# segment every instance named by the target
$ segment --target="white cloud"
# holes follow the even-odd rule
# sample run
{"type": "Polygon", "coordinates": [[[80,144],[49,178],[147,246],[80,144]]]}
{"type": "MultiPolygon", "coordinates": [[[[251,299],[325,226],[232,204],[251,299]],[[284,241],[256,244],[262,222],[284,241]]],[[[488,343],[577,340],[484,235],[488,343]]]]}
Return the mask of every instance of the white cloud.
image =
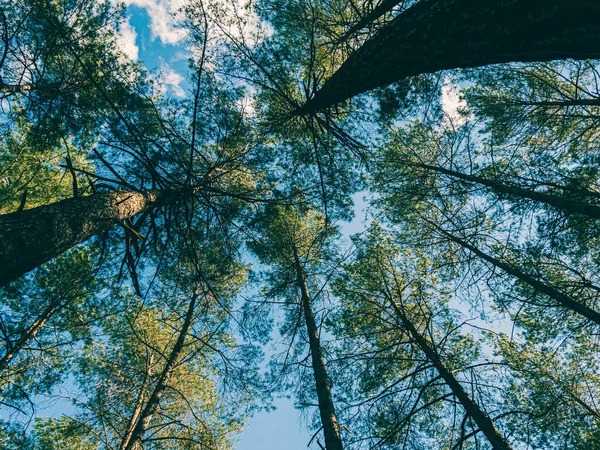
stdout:
{"type": "Polygon", "coordinates": [[[118,32],[117,42],[121,50],[133,61],[137,61],[139,57],[139,48],[136,44],[137,34],[135,29],[129,22],[130,18],[126,18],[121,24],[119,34],[118,32]]]}
{"type": "Polygon", "coordinates": [[[150,30],[153,38],[159,38],[163,44],[176,44],[182,40],[185,36],[185,32],[181,29],[177,27],[177,14],[181,5],[181,1],[159,0],[123,0],[126,6],[134,5],[139,7],[145,9],[150,19],[150,30]]]}
{"type": "Polygon", "coordinates": [[[467,117],[459,112],[467,107],[466,103],[464,99],[460,97],[460,88],[457,84],[452,84],[447,77],[442,88],[441,103],[443,111],[445,115],[445,119],[455,126],[461,126],[467,121],[467,117]]]}
{"type": "Polygon", "coordinates": [[[184,81],[184,77],[180,74],[171,69],[167,69],[164,76],[164,84],[170,87],[171,90],[175,96],[182,98],[186,96],[185,90],[181,87],[181,83],[184,81]]]}

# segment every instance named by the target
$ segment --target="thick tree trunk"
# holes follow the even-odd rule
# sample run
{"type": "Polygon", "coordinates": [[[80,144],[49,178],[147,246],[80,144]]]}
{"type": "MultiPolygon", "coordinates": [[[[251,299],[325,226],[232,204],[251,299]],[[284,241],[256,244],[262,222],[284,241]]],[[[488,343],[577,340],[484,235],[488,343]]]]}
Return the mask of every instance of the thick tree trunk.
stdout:
{"type": "Polygon", "coordinates": [[[388,298],[390,303],[396,312],[401,321],[403,326],[410,335],[415,344],[423,351],[428,359],[435,367],[442,378],[468,414],[474,421],[495,450],[511,450],[512,448],[508,442],[495,426],[493,422],[486,412],[473,400],[456,378],[451,370],[448,369],[434,348],[423,335],[421,335],[401,307],[400,308],[392,298],[388,298]]]}
{"type": "Polygon", "coordinates": [[[121,449],[126,450],[135,450],[141,448],[143,436],[149,426],[153,416],[155,413],[169,381],[179,359],[193,319],[197,301],[198,293],[195,293],[192,297],[189,304],[180,333],[165,365],[143,410],[139,416],[136,424],[129,436],[129,441],[121,445],[121,449]]]}
{"type": "Polygon", "coordinates": [[[427,222],[432,226],[441,234],[451,241],[468,250],[494,266],[513,276],[522,282],[529,285],[537,291],[556,301],[560,305],[583,316],[596,324],[600,325],[600,313],[576,300],[553,287],[518,269],[511,265],[483,252],[473,245],[446,231],[431,222],[427,222]]]}
{"type": "Polygon", "coordinates": [[[588,0],[421,0],[388,24],[345,61],[316,94],[296,114],[304,114],[323,109],[371,89],[386,86],[405,77],[447,69],[474,67],[497,63],[543,61],[568,58],[585,59],[600,57],[600,2],[588,0]]]}
{"type": "Polygon", "coordinates": [[[0,215],[0,288],[33,269],[55,257],[77,244],[83,242],[99,232],[110,228],[120,221],[130,218],[144,211],[153,205],[167,203],[178,197],[172,192],[151,191],[147,192],[130,192],[117,191],[109,193],[103,193],[63,200],[56,203],[13,213],[0,215]]]}
{"type": "Polygon", "coordinates": [[[293,247],[294,263],[296,267],[297,277],[297,282],[301,293],[302,307],[304,314],[307,329],[312,360],[312,364],[317,394],[321,421],[323,427],[325,442],[325,446],[327,450],[343,450],[339,426],[337,421],[325,364],[322,354],[318,329],[315,320],[310,295],[306,281],[306,277],[295,247],[293,247]]]}
{"type": "MultiPolygon", "coordinates": [[[[506,184],[479,176],[467,174],[437,166],[420,163],[412,164],[410,165],[450,176],[454,178],[482,185],[487,187],[498,194],[503,194],[516,197],[525,198],[546,204],[560,210],[583,215],[596,219],[600,219],[600,207],[592,204],[550,194],[539,192],[534,190],[506,184]]],[[[597,196],[597,193],[590,192],[588,196],[597,196]]],[[[580,196],[585,196],[585,191],[579,191],[580,196]]]]}

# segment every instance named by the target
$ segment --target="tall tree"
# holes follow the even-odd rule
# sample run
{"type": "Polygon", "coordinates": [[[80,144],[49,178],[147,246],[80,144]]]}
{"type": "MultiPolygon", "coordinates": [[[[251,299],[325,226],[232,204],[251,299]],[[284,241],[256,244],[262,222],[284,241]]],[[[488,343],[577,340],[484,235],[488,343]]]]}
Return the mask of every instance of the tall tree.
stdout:
{"type": "Polygon", "coordinates": [[[599,57],[600,28],[593,18],[600,10],[595,2],[558,0],[552,1],[510,0],[485,3],[474,0],[421,0],[400,15],[352,54],[303,107],[295,113],[305,114],[330,107],[344,100],[377,87],[382,87],[406,77],[447,69],[473,67],[515,61],[544,61],[567,58],[587,59],[599,57]]]}
{"type": "Polygon", "coordinates": [[[137,449],[142,448],[175,448],[180,449],[204,447],[210,449],[230,448],[231,433],[237,432],[256,392],[252,386],[259,379],[254,362],[257,352],[238,344],[230,329],[232,302],[246,280],[246,266],[237,262],[236,239],[226,235],[230,231],[205,210],[205,214],[189,217],[190,223],[177,223],[181,230],[165,251],[165,260],[153,276],[155,280],[142,299],[127,289],[117,292],[107,313],[95,321],[96,332],[73,358],[72,363],[82,395],[74,397],[77,411],[68,421],[85,442],[92,441],[101,448],[137,449]]]}
{"type": "MultiPolygon", "coordinates": [[[[467,342],[463,342],[462,357],[458,356],[461,338],[452,335],[461,327],[453,322],[453,315],[447,307],[443,298],[436,299],[429,296],[444,295],[434,290],[436,280],[425,273],[428,263],[426,259],[414,262],[406,259],[419,257],[395,246],[378,225],[373,225],[364,237],[355,237],[358,247],[354,261],[346,266],[346,277],[338,279],[336,291],[348,311],[342,313],[342,323],[346,324],[338,330],[344,338],[344,330],[351,331],[350,337],[362,341],[362,335],[352,336],[356,330],[360,330],[365,324],[351,322],[358,319],[376,326],[374,341],[381,341],[381,347],[371,351],[376,359],[388,360],[389,385],[377,386],[377,379],[372,382],[381,392],[381,397],[375,396],[374,403],[398,392],[397,417],[381,442],[400,438],[403,428],[410,429],[410,422],[417,421],[420,414],[437,407],[448,398],[436,389],[436,380],[442,381],[451,394],[464,410],[465,418],[462,424],[471,419],[479,432],[483,433],[494,449],[512,449],[508,441],[496,427],[491,417],[467,388],[467,383],[458,379],[458,374],[486,365],[485,361],[476,363],[467,359],[476,355],[467,342]],[[410,391],[412,386],[417,393],[413,401],[403,401],[403,390],[410,391]],[[420,377],[425,376],[433,369],[438,374],[424,383],[420,377]],[[407,350],[401,353],[396,347],[403,347],[407,350]],[[409,386],[404,389],[400,387],[405,383],[409,386]],[[418,363],[424,359],[425,364],[418,363]]],[[[437,436],[429,436],[436,446],[448,445],[461,446],[473,433],[465,433],[464,427],[455,443],[437,436]]],[[[406,438],[405,444],[417,445],[406,438]]]]}
{"type": "Polygon", "coordinates": [[[2,311],[0,317],[0,397],[3,405],[12,409],[24,421],[30,420],[36,409],[36,403],[32,400],[37,395],[47,395],[68,376],[68,371],[72,368],[70,362],[78,343],[83,342],[91,336],[93,318],[102,315],[101,299],[106,287],[106,269],[96,248],[92,246],[70,250],[37,272],[34,277],[30,275],[2,290],[2,311]]]}
{"type": "Polygon", "coordinates": [[[593,184],[595,174],[591,173],[584,177],[591,181],[589,189],[577,180],[582,163],[578,157],[558,154],[554,163],[569,166],[569,171],[545,170],[538,166],[530,169],[530,162],[537,159],[536,151],[522,144],[516,152],[513,145],[493,147],[495,154],[488,155],[488,145],[472,132],[468,123],[459,130],[436,128],[423,124],[413,124],[407,129],[394,133],[394,141],[384,149],[385,155],[376,176],[376,185],[386,196],[384,203],[394,221],[410,233],[423,233],[423,229],[414,228],[413,221],[440,238],[438,250],[447,242],[452,247],[457,245],[484,262],[482,268],[490,264],[515,278],[518,286],[530,286],[524,291],[538,293],[553,299],[552,303],[578,313],[593,323],[600,323],[595,290],[597,269],[593,259],[592,241],[582,242],[579,248],[570,243],[572,251],[566,252],[555,244],[562,232],[566,243],[572,230],[591,236],[596,235],[593,218],[597,197],[593,184]],[[538,226],[533,231],[523,224],[529,214],[536,215],[538,226]]]}
{"type": "Polygon", "coordinates": [[[578,449],[593,448],[598,445],[600,434],[600,419],[597,403],[599,385],[597,376],[596,337],[587,335],[580,336],[574,345],[558,345],[551,351],[547,351],[547,341],[536,345],[528,339],[527,343],[501,333],[496,335],[489,332],[496,353],[502,356],[504,363],[502,381],[511,387],[506,391],[504,399],[509,409],[517,412],[510,420],[511,426],[519,436],[518,440],[526,445],[552,449],[565,447],[578,449]]]}
{"type": "Polygon", "coordinates": [[[274,286],[288,286],[281,292],[290,296],[287,300],[293,308],[292,317],[288,317],[289,322],[297,322],[297,315],[302,315],[311,358],[314,383],[317,396],[321,426],[323,431],[326,450],[339,450],[343,449],[339,423],[336,414],[320,336],[321,328],[317,323],[313,304],[315,299],[311,292],[310,286],[314,286],[316,280],[310,280],[310,272],[317,271],[321,261],[327,258],[330,244],[332,229],[328,227],[323,217],[313,211],[301,212],[296,206],[271,206],[266,209],[261,222],[261,230],[255,241],[249,243],[262,262],[274,265],[274,286]]]}

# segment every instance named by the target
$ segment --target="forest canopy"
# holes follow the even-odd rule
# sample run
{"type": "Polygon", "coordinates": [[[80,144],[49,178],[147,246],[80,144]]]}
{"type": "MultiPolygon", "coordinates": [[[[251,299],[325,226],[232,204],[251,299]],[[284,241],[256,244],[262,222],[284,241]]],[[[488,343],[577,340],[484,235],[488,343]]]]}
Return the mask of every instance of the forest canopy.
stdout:
{"type": "Polygon", "coordinates": [[[68,450],[233,449],[254,414],[278,414],[273,399],[289,397],[304,418],[308,448],[330,450],[600,449],[600,63],[600,3],[590,0],[181,0],[0,0],[0,447],[11,450],[68,450]],[[132,13],[147,10],[147,21],[132,28],[132,13]],[[155,56],[146,49],[159,39],[167,50],[155,56]],[[183,75],[166,64],[167,53],[183,75]]]}

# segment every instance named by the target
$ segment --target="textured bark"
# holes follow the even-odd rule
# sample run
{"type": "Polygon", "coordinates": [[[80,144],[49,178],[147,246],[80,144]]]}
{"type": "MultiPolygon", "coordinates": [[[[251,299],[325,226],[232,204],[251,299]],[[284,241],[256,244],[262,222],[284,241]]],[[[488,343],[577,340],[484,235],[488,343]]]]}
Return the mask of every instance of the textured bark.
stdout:
{"type": "Polygon", "coordinates": [[[391,298],[388,299],[390,303],[396,312],[403,326],[410,335],[415,344],[421,349],[429,360],[434,366],[444,381],[461,404],[467,413],[474,421],[495,450],[509,450],[513,448],[495,426],[493,422],[486,412],[473,400],[453,374],[446,366],[435,349],[422,334],[420,334],[402,308],[391,298]]]}
{"type": "Polygon", "coordinates": [[[453,242],[468,250],[484,260],[499,268],[518,279],[522,282],[529,285],[537,291],[553,299],[562,306],[585,317],[596,324],[600,325],[600,313],[574,299],[555,288],[545,283],[526,273],[525,273],[511,265],[483,252],[473,245],[444,230],[438,226],[428,222],[444,236],[453,242]]]}
{"type": "MultiPolygon", "coordinates": [[[[418,163],[410,165],[444,174],[454,178],[486,186],[498,194],[503,194],[511,196],[529,199],[549,205],[557,209],[566,211],[570,213],[575,213],[587,216],[596,219],[600,219],[600,207],[595,205],[558,196],[516,186],[506,184],[479,176],[467,174],[437,166],[418,163]]],[[[589,192],[590,197],[597,196],[597,193],[589,192]]],[[[585,191],[580,190],[580,195],[585,195],[585,191]]]]}
{"type": "Polygon", "coordinates": [[[0,287],[5,285],[33,269],[55,257],[77,244],[83,242],[99,232],[110,228],[120,221],[130,218],[144,211],[153,205],[167,203],[177,197],[176,193],[155,191],[145,192],[129,192],[117,191],[63,200],[56,203],[13,213],[0,215],[0,287]]]}
{"type": "Polygon", "coordinates": [[[136,450],[142,448],[142,440],[145,432],[148,428],[155,413],[180,356],[191,325],[195,310],[198,296],[196,292],[191,299],[185,316],[183,325],[176,342],[147,402],[143,410],[139,416],[137,422],[130,435],[129,441],[124,445],[120,446],[122,450],[136,450]]]}
{"type": "Polygon", "coordinates": [[[385,86],[406,77],[448,69],[474,67],[497,63],[543,61],[568,58],[585,59],[600,57],[600,2],[587,0],[421,0],[387,25],[352,54],[321,88],[296,114],[304,114],[329,107],[346,99],[375,88],[385,86]]]}
{"type": "Polygon", "coordinates": [[[305,273],[297,253],[297,249],[294,246],[294,262],[297,274],[297,282],[301,293],[302,307],[304,314],[307,329],[312,360],[312,364],[318,400],[321,422],[323,427],[325,442],[325,446],[327,450],[343,450],[339,426],[337,421],[325,364],[321,349],[319,333],[315,320],[310,295],[306,281],[305,273]]]}

